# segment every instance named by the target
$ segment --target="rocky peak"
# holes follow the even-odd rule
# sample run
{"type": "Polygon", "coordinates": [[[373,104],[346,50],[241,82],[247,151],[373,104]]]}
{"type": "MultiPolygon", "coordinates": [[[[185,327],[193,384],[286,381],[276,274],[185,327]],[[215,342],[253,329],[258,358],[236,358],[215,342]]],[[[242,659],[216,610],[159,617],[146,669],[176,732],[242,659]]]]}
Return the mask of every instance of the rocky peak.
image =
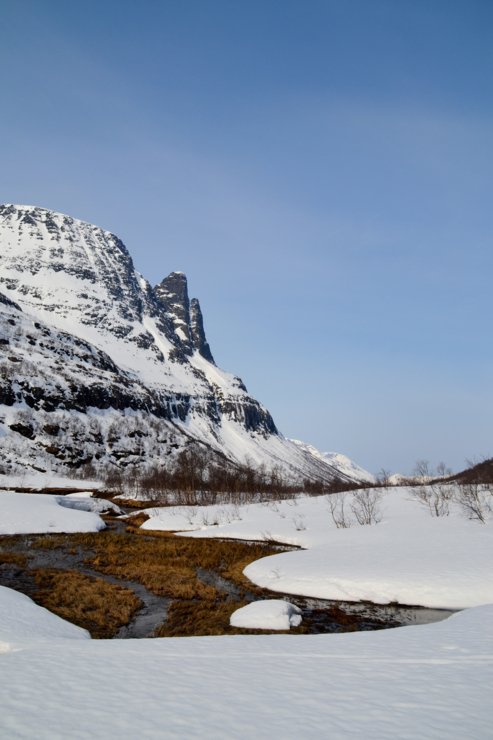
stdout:
{"type": "Polygon", "coordinates": [[[206,339],[203,323],[203,317],[198,299],[192,298],[190,305],[190,330],[193,347],[207,360],[213,364],[215,364],[209,345],[206,339]]]}
{"type": "Polygon", "coordinates": [[[188,293],[187,279],[185,274],[181,272],[173,272],[161,281],[161,283],[155,287],[154,292],[166,314],[171,321],[174,328],[175,333],[178,337],[186,354],[191,354],[192,350],[190,332],[190,304],[188,293]]]}
{"type": "MultiPolygon", "coordinates": [[[[188,365],[196,349],[207,359],[212,357],[205,338],[200,308],[194,308],[193,323],[186,276],[181,272],[172,272],[154,289],[136,272],[130,255],[122,241],[110,232],[75,218],[38,206],[0,205],[0,291],[15,301],[19,300],[41,318],[56,324],[60,329],[71,331],[76,322],[78,334],[91,342],[102,329],[108,336],[102,345],[108,349],[108,339],[121,359],[121,349],[127,354],[125,362],[128,367],[134,367],[134,347],[140,347],[146,355],[145,364],[161,365],[168,360],[188,365]],[[123,340],[117,351],[114,339],[123,340]]],[[[151,368],[150,372],[157,378],[159,372],[151,368]]],[[[139,373],[143,363],[137,362],[136,368],[139,373]]]]}
{"type": "Polygon", "coordinates": [[[172,325],[175,337],[178,341],[178,346],[184,355],[191,356],[195,350],[211,363],[215,364],[211,351],[206,339],[203,322],[203,318],[198,299],[194,298],[190,301],[188,294],[187,276],[182,272],[172,272],[154,288],[154,294],[160,306],[163,317],[172,325]]]}

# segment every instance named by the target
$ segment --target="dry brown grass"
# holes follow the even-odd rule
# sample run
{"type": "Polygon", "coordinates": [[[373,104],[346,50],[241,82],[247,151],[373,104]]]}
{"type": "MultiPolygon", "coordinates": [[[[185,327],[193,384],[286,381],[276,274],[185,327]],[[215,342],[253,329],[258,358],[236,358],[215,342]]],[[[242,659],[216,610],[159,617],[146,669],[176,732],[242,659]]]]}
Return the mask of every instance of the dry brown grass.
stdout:
{"type": "Polygon", "coordinates": [[[91,551],[103,561],[107,561],[107,565],[128,562],[148,564],[159,563],[170,559],[174,562],[181,560],[192,566],[218,571],[228,577],[233,577],[248,564],[258,559],[279,552],[275,547],[260,542],[224,541],[213,539],[186,537],[178,537],[166,532],[140,531],[138,538],[107,531],[96,533],[60,534],[41,535],[29,537],[29,547],[34,549],[73,548],[78,546],[91,551]]]}
{"type": "Polygon", "coordinates": [[[27,558],[24,554],[11,552],[4,552],[0,551],[0,565],[4,564],[11,565],[15,565],[21,568],[26,568],[27,558]]]}
{"type": "Polygon", "coordinates": [[[229,626],[229,618],[235,610],[245,605],[245,602],[218,600],[213,602],[195,601],[174,601],[168,611],[167,621],[156,630],[155,637],[214,635],[237,634],[246,632],[229,626]]]}
{"type": "Polygon", "coordinates": [[[154,504],[158,505],[159,502],[156,502],[150,499],[145,501],[132,499],[123,498],[117,495],[116,495],[110,499],[116,504],[120,506],[137,509],[145,509],[150,507],[154,505],[154,504]]]}
{"type": "Polygon", "coordinates": [[[136,530],[138,531],[142,524],[150,518],[149,515],[143,512],[139,512],[139,513],[128,516],[130,517],[126,520],[128,525],[126,527],[127,531],[133,532],[136,530]]]}
{"type": "Polygon", "coordinates": [[[73,553],[78,546],[86,551],[86,563],[94,569],[117,577],[140,582],[150,590],[159,595],[188,599],[199,598],[214,599],[217,595],[214,589],[197,581],[196,570],[201,568],[218,572],[242,587],[254,588],[242,574],[242,570],[253,561],[276,552],[275,548],[262,543],[247,543],[239,541],[225,541],[177,536],[167,533],[148,534],[138,530],[142,536],[130,536],[112,532],[40,535],[30,538],[30,546],[35,549],[62,549],[73,553]]]}
{"type": "Polygon", "coordinates": [[[93,543],[94,557],[87,561],[93,569],[122,578],[139,581],[155,594],[181,599],[193,599],[197,598],[213,600],[218,596],[216,589],[202,583],[197,577],[196,572],[198,568],[215,571],[245,586],[246,582],[240,571],[250,562],[276,551],[263,545],[179,537],[151,538],[136,537],[130,539],[124,535],[114,535],[103,538],[96,536],[93,543]]]}
{"type": "Polygon", "coordinates": [[[165,563],[155,562],[151,559],[141,562],[129,560],[120,563],[108,558],[106,553],[103,557],[98,555],[91,561],[91,565],[95,570],[113,575],[119,578],[140,582],[150,591],[160,596],[165,596],[178,599],[205,599],[210,600],[217,598],[217,591],[212,587],[204,584],[198,580],[194,569],[184,564],[165,563]]]}
{"type": "MultiPolygon", "coordinates": [[[[212,635],[246,633],[228,626],[231,612],[245,604],[242,593],[247,589],[261,595],[267,593],[252,585],[241,573],[248,563],[274,553],[276,549],[264,543],[251,543],[175,536],[164,532],[152,533],[134,530],[125,534],[106,531],[95,533],[36,535],[18,539],[8,538],[16,553],[29,552],[38,549],[59,550],[58,560],[68,554],[82,551],[85,565],[101,573],[143,584],[149,591],[173,599],[166,624],[158,630],[158,636],[185,635],[212,635]],[[239,596],[232,598],[216,588],[201,581],[197,574],[198,569],[215,572],[232,581],[240,590],[239,596]]],[[[52,611],[89,630],[93,636],[104,637],[113,636],[123,624],[127,624],[139,602],[131,592],[73,571],[54,570],[58,565],[48,570],[35,571],[39,590],[37,600],[52,611]]]]}
{"type": "Polygon", "coordinates": [[[93,638],[111,638],[117,633],[120,627],[129,623],[135,613],[143,605],[133,592],[125,588],[107,583],[100,579],[87,576],[74,571],[62,571],[54,569],[38,569],[33,571],[38,589],[35,596],[36,602],[63,618],[89,631],[93,638]]]}

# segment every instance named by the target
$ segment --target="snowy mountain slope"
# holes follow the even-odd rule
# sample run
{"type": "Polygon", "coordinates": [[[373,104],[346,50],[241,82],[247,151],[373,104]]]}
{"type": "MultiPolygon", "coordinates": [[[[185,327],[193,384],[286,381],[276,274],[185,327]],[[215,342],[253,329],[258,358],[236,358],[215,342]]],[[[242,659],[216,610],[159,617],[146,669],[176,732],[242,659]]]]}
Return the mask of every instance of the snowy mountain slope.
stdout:
{"type": "Polygon", "coordinates": [[[75,336],[58,330],[30,316],[0,294],[0,463],[4,472],[17,472],[30,467],[38,470],[72,468],[89,462],[114,465],[138,464],[144,455],[155,464],[162,456],[163,447],[177,448],[188,439],[170,421],[176,412],[185,413],[178,401],[164,398],[118,367],[107,354],[75,336]]]}
{"type": "Polygon", "coordinates": [[[5,297],[0,301],[0,328],[4,335],[1,351],[0,432],[2,439],[1,462],[6,472],[24,466],[61,470],[87,461],[97,465],[137,466],[168,462],[175,452],[194,440],[233,461],[281,467],[290,480],[353,478],[351,466],[313,453],[311,448],[293,443],[280,435],[268,411],[249,394],[240,379],[216,367],[205,333],[198,299],[189,300],[186,277],[181,273],[172,273],[154,288],[136,271],[126,247],[116,236],[95,226],[36,206],[0,206],[0,290],[5,297]]]}

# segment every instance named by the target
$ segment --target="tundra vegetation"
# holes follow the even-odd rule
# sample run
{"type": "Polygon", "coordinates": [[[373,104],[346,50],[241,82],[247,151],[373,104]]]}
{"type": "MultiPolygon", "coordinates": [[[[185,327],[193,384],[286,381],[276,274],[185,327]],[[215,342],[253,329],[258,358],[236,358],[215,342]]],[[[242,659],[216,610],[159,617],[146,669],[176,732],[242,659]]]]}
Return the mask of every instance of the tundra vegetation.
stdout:
{"type": "Polygon", "coordinates": [[[87,629],[96,638],[116,636],[122,626],[127,625],[142,605],[131,589],[132,583],[142,584],[149,592],[170,599],[167,617],[156,631],[156,636],[174,636],[245,633],[229,626],[229,618],[233,611],[245,604],[244,595],[247,590],[262,595],[264,591],[253,586],[242,574],[243,569],[254,560],[276,553],[278,549],[266,543],[250,543],[187,538],[161,533],[136,534],[137,530],[131,527],[127,533],[103,532],[99,533],[4,536],[0,538],[0,565],[10,566],[4,571],[0,567],[0,583],[10,584],[1,577],[5,571],[13,574],[18,590],[22,590],[38,603],[71,622],[87,629]],[[42,552],[57,551],[56,567],[30,567],[30,561],[42,552]],[[232,584],[233,594],[217,588],[205,580],[207,573],[219,574],[232,584]],[[102,577],[90,576],[80,572],[86,568],[102,577]],[[105,582],[104,575],[119,580],[119,584],[105,582]],[[74,558],[78,553],[83,559],[75,565],[74,558]],[[64,561],[69,565],[68,570],[60,566],[64,561]]]}

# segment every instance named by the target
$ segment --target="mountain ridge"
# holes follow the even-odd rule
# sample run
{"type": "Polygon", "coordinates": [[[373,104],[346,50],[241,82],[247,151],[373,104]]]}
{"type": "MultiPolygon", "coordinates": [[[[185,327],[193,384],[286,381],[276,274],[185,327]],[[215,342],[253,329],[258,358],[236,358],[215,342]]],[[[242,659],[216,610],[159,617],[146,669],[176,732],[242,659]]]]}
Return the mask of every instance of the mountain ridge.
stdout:
{"type": "Polygon", "coordinates": [[[39,465],[57,466],[76,465],[77,447],[84,447],[86,459],[97,465],[140,468],[152,463],[172,465],[175,452],[194,442],[241,465],[247,461],[270,468],[281,467],[291,480],[350,478],[345,471],[282,437],[266,407],[249,395],[241,379],[217,367],[207,341],[199,301],[189,298],[185,273],[172,272],[154,287],[135,270],[129,250],[117,236],[92,224],[44,208],[9,205],[0,206],[0,291],[22,310],[23,320],[13,318],[14,307],[2,301],[2,328],[17,324],[16,332],[4,331],[9,354],[2,356],[2,398],[10,400],[0,430],[4,440],[12,433],[12,413],[33,415],[32,437],[24,437],[39,465]],[[71,456],[66,446],[47,443],[41,430],[50,424],[45,414],[79,414],[80,438],[71,456]],[[110,447],[100,416],[120,415],[133,443],[116,455],[116,441],[110,447]],[[14,346],[27,368],[25,349],[38,358],[36,372],[20,374],[19,363],[11,359],[14,346]],[[87,430],[88,419],[99,417],[100,428],[95,442],[87,430]],[[139,430],[148,440],[140,449],[134,443],[139,430]],[[151,433],[151,419],[159,419],[160,431],[151,433]],[[64,358],[64,367],[54,364],[57,353],[64,358]],[[152,433],[162,440],[161,446],[152,442],[152,433]],[[53,398],[52,386],[58,382],[60,388],[53,398]],[[139,429],[130,428],[135,422],[139,415],[139,429]],[[39,383],[33,386],[33,377],[39,375],[39,383]]]}

